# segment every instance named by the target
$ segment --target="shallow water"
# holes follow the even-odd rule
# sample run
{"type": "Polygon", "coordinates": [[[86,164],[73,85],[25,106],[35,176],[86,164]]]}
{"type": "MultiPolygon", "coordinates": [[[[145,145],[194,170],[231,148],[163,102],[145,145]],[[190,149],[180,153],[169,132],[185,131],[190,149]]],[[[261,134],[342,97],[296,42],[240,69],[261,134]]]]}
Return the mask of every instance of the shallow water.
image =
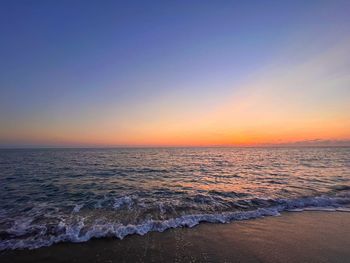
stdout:
{"type": "Polygon", "coordinates": [[[276,215],[285,210],[300,211],[304,209],[326,209],[347,211],[350,201],[350,148],[153,148],[133,149],[66,149],[0,150],[0,249],[35,248],[63,241],[82,242],[94,237],[114,236],[122,238],[129,234],[144,234],[150,231],[162,231],[171,227],[193,226],[202,221],[222,223],[271,215],[276,215]]]}

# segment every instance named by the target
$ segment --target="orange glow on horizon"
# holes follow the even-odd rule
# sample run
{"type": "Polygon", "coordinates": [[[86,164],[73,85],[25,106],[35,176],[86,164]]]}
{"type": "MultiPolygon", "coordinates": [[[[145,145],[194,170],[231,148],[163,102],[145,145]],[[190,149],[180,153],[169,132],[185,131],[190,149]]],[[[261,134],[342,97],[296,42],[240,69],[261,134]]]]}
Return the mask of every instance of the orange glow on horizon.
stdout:
{"type": "Polygon", "coordinates": [[[115,146],[252,146],[294,143],[311,140],[350,141],[350,102],[347,89],[350,82],[350,78],[346,71],[341,71],[336,74],[332,73],[346,66],[349,49],[350,40],[324,53],[295,65],[289,65],[282,69],[270,68],[255,76],[251,77],[251,81],[233,87],[230,96],[223,96],[214,104],[210,97],[200,103],[192,97],[185,101],[186,92],[176,96],[172,93],[154,98],[123,111],[110,105],[89,109],[83,113],[63,118],[30,121],[24,120],[18,125],[4,127],[0,132],[0,138],[9,143],[28,143],[41,145],[92,146],[110,147],[115,146]]]}

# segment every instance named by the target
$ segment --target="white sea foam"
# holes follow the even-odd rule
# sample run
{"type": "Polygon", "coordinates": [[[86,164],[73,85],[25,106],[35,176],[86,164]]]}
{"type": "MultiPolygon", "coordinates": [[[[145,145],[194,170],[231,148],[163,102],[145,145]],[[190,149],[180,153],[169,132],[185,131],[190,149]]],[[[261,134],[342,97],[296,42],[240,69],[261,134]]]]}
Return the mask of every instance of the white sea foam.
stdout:
{"type": "MultiPolygon", "coordinates": [[[[307,210],[335,211],[350,212],[350,208],[341,205],[350,204],[350,198],[319,196],[321,197],[312,197],[289,200],[283,199],[275,201],[280,204],[265,208],[259,208],[254,210],[217,213],[191,214],[165,220],[146,220],[139,224],[130,224],[124,225],[120,223],[110,222],[105,222],[101,220],[96,220],[92,225],[87,225],[85,217],[77,217],[75,222],[69,224],[64,221],[60,221],[57,227],[58,235],[47,235],[44,230],[46,226],[42,226],[41,231],[36,236],[32,236],[22,239],[11,239],[0,241],[0,250],[13,249],[21,249],[25,248],[32,249],[38,248],[44,246],[49,246],[55,243],[62,242],[85,242],[92,238],[115,237],[122,239],[127,236],[135,234],[142,235],[152,231],[162,232],[170,228],[187,227],[193,227],[202,222],[215,223],[228,223],[234,221],[246,220],[270,216],[277,216],[284,211],[288,211],[301,212],[307,210]]],[[[31,222],[30,220],[18,220],[15,224],[8,232],[14,234],[21,235],[27,232],[31,222]]],[[[132,197],[125,197],[121,199],[117,199],[119,205],[128,205],[132,204],[132,197]]]]}
{"type": "Polygon", "coordinates": [[[122,196],[124,197],[116,198],[113,205],[114,210],[115,209],[118,209],[124,206],[128,207],[130,209],[134,202],[132,196],[122,196]]]}

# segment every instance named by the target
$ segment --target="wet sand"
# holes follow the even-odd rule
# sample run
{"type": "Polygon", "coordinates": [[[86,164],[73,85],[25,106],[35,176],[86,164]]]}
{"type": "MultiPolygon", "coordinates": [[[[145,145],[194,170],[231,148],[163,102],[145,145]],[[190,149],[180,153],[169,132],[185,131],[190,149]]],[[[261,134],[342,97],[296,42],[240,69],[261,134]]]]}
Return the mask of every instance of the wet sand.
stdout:
{"type": "Polygon", "coordinates": [[[11,262],[299,262],[350,262],[350,213],[342,212],[308,212],[296,213],[290,212],[278,217],[269,217],[260,219],[222,224],[201,224],[194,228],[173,229],[160,233],[149,233],[144,236],[130,236],[122,240],[111,238],[97,239],[84,243],[73,244],[69,243],[62,243],[50,247],[33,250],[0,251],[0,262],[4,263],[11,262]]]}

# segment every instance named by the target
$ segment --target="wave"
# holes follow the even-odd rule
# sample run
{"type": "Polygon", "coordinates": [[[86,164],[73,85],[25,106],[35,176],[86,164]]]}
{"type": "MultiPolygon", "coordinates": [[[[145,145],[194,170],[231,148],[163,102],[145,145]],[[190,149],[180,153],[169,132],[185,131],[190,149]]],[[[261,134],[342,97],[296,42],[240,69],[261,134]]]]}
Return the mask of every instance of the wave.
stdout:
{"type": "MultiPolygon", "coordinates": [[[[162,232],[170,228],[189,227],[193,227],[202,222],[215,223],[228,223],[233,221],[237,221],[253,219],[269,216],[278,216],[282,211],[299,212],[309,210],[333,211],[350,212],[350,208],[346,206],[350,205],[350,195],[347,193],[340,196],[335,196],[331,197],[327,196],[309,197],[294,199],[278,199],[274,200],[274,205],[270,207],[259,208],[247,211],[238,211],[214,213],[190,214],[164,220],[146,220],[139,224],[130,224],[124,225],[120,223],[110,222],[106,222],[102,220],[97,220],[92,224],[86,224],[86,219],[81,216],[77,216],[77,220],[73,223],[68,223],[63,220],[58,223],[53,230],[46,225],[31,225],[32,219],[23,219],[7,230],[0,233],[0,250],[27,249],[35,249],[40,247],[49,246],[61,242],[85,242],[93,238],[114,237],[121,239],[129,235],[137,234],[142,235],[152,231],[162,232]],[[35,235],[28,235],[28,227],[34,228],[35,235]]],[[[114,205],[117,208],[130,205],[131,201],[129,196],[124,198],[116,199],[114,205]]],[[[82,206],[78,205],[73,212],[78,212],[82,206]]]]}

